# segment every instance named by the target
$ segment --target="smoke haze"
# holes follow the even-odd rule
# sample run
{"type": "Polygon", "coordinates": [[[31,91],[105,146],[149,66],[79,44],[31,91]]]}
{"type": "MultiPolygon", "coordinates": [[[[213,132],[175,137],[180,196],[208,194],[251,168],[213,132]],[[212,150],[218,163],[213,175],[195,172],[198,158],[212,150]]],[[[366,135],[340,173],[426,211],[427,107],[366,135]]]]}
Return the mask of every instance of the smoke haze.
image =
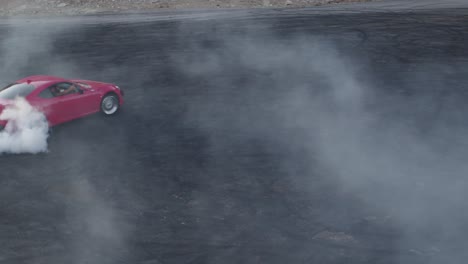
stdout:
{"type": "MultiPolygon", "coordinates": [[[[46,73],[95,79],[116,79],[127,91],[125,110],[115,119],[89,118],[68,124],[49,138],[49,151],[46,155],[2,156],[1,199],[4,218],[0,225],[9,256],[5,258],[14,262],[20,256],[42,263],[404,263],[464,263],[468,217],[465,212],[466,188],[466,96],[459,92],[447,93],[444,88],[464,87],[467,55],[462,31],[453,33],[422,23],[433,16],[416,17],[397,14],[344,14],[320,16],[274,10],[261,17],[246,11],[250,19],[207,19],[196,20],[128,23],[130,18],[121,23],[97,24],[69,28],[40,25],[35,30],[14,26],[7,34],[22,43],[20,51],[32,56],[17,55],[14,48],[7,49],[14,67],[4,69],[13,75],[1,77],[7,81],[42,70],[46,73]],[[43,67],[44,57],[52,62],[43,67]],[[446,50],[456,50],[451,58],[446,50]]],[[[447,20],[435,18],[431,22],[445,24],[447,20]]]]}
{"type": "MultiPolygon", "coordinates": [[[[46,229],[52,227],[54,231],[54,242],[47,242],[48,237],[42,233],[40,228],[32,228],[31,234],[40,233],[39,241],[45,241],[49,244],[43,248],[53,248],[58,242],[62,250],[50,258],[49,263],[113,263],[125,254],[125,242],[127,231],[126,220],[115,207],[123,205],[118,203],[120,198],[131,204],[131,197],[119,192],[119,198],[111,198],[101,193],[101,189],[118,192],[117,184],[111,180],[98,185],[94,176],[96,167],[112,163],[112,160],[96,159],[93,169],[83,171],[83,164],[92,164],[89,158],[92,154],[101,157],[88,146],[89,141],[83,142],[80,136],[80,127],[73,134],[61,134],[62,129],[55,127],[53,136],[49,136],[49,127],[44,115],[36,110],[23,98],[17,98],[0,114],[0,119],[9,120],[7,127],[0,134],[0,153],[47,153],[43,156],[37,156],[46,160],[44,164],[47,171],[41,170],[41,165],[32,166],[26,165],[24,170],[13,173],[11,181],[25,184],[20,191],[11,186],[3,190],[4,199],[22,199],[38,188],[41,196],[35,202],[28,198],[28,202],[23,206],[31,212],[37,212],[32,222],[41,221],[42,218],[50,218],[41,226],[46,229]],[[47,145],[51,140],[56,143],[51,147],[47,145]],[[53,216],[46,216],[51,207],[53,216]],[[31,179],[22,176],[35,174],[31,179]],[[15,192],[21,194],[18,198],[15,192]]],[[[62,56],[55,45],[57,37],[66,30],[72,31],[78,29],[73,25],[61,25],[40,20],[34,21],[2,21],[1,29],[3,34],[0,46],[0,80],[4,85],[29,75],[52,75],[67,78],[79,78],[81,73],[74,60],[62,56]]],[[[31,247],[24,250],[21,254],[27,256],[36,249],[31,247]]],[[[17,205],[11,214],[16,215],[22,211],[17,205]]],[[[113,176],[99,174],[99,179],[113,176]]],[[[34,257],[34,261],[42,261],[40,257],[34,257]]],[[[1,158],[8,159],[7,154],[1,158]]]]}
{"type": "MultiPolygon", "coordinates": [[[[37,23],[18,21],[11,24],[6,23],[7,30],[2,40],[0,47],[1,60],[0,65],[0,81],[2,86],[29,75],[37,75],[50,73],[55,75],[66,74],[74,70],[70,63],[66,63],[52,54],[53,43],[54,35],[59,34],[63,28],[59,27],[51,28],[45,23],[37,23]]],[[[43,114],[32,108],[23,98],[17,98],[12,105],[6,107],[5,111],[1,114],[0,119],[7,120],[13,120],[0,135],[0,152],[5,153],[34,153],[47,152],[48,125],[43,114]]]]}
{"type": "MultiPolygon", "coordinates": [[[[464,186],[467,167],[464,160],[467,155],[465,139],[467,128],[461,123],[456,123],[458,113],[450,109],[440,109],[431,96],[426,96],[421,92],[413,98],[373,86],[372,77],[365,73],[370,68],[366,60],[351,56],[325,39],[296,36],[283,43],[269,38],[254,41],[230,37],[220,40],[221,48],[198,53],[194,56],[179,58],[181,67],[193,78],[211,78],[207,85],[217,91],[206,101],[192,103],[189,113],[189,121],[211,135],[214,157],[242,141],[231,142],[230,132],[242,134],[245,141],[255,139],[269,142],[269,149],[281,149],[291,157],[282,161],[283,167],[291,179],[303,189],[319,175],[326,174],[328,179],[343,192],[362,202],[361,211],[369,213],[369,218],[379,222],[390,221],[389,226],[396,225],[403,233],[399,241],[400,263],[409,255],[433,256],[431,264],[441,261],[460,262],[467,256],[457,250],[468,242],[457,230],[463,230],[466,225],[458,216],[463,209],[467,196],[464,186]],[[228,71],[245,72],[256,77],[240,82],[228,75],[216,75],[228,71]],[[232,92],[237,85],[244,85],[245,94],[232,92]],[[309,167],[304,168],[300,161],[304,157],[309,160],[309,167]],[[238,64],[233,70],[231,63],[234,59],[238,64]],[[305,171],[306,175],[296,173],[305,171]]],[[[364,220],[354,218],[361,213],[355,212],[348,215],[348,219],[337,220],[335,215],[321,217],[322,221],[330,223],[348,221],[347,225],[364,220]]],[[[453,98],[438,98],[460,106],[463,101],[453,98]]],[[[309,185],[309,194],[313,197],[318,190],[313,185],[309,185]]],[[[421,80],[418,75],[411,77],[413,86],[418,84],[421,80]]],[[[421,64],[422,71],[427,74],[428,68],[421,64]]]]}
{"type": "Polygon", "coordinates": [[[19,97],[12,104],[7,106],[0,115],[0,120],[7,120],[8,122],[4,130],[0,132],[0,153],[32,153],[47,152],[48,123],[44,115],[35,109],[23,98],[19,97]]]}

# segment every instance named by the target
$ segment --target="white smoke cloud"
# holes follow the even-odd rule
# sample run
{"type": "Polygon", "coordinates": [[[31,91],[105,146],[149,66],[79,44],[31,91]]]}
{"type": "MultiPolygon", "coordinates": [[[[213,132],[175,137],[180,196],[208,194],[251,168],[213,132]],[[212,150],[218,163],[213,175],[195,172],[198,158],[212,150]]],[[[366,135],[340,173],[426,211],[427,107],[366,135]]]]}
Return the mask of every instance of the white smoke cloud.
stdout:
{"type": "Polygon", "coordinates": [[[32,107],[24,98],[18,97],[12,104],[7,106],[0,115],[0,120],[7,120],[8,122],[4,130],[0,134],[0,153],[32,153],[34,154],[47,151],[48,125],[46,118],[43,114],[32,107]]]}
{"type": "MultiPolygon", "coordinates": [[[[66,77],[72,76],[76,71],[75,67],[70,63],[63,60],[52,51],[53,47],[54,36],[69,27],[60,27],[41,20],[34,23],[26,21],[6,20],[4,22],[9,30],[5,32],[0,44],[0,83],[10,83],[18,79],[31,75],[54,75],[66,77]],[[35,62],[42,61],[46,58],[51,62],[46,65],[43,65],[39,68],[35,62]]],[[[1,115],[0,119],[7,120],[15,120],[4,131],[0,133],[0,153],[31,153],[36,154],[42,152],[47,152],[48,127],[43,115],[34,109],[23,99],[16,99],[12,105],[6,108],[1,115]]]]}
{"type": "MultiPolygon", "coordinates": [[[[49,219],[54,226],[62,226],[55,235],[65,237],[61,242],[66,247],[57,257],[68,259],[67,263],[114,263],[126,253],[126,235],[130,233],[131,228],[126,217],[115,204],[125,201],[131,203],[132,199],[115,200],[109,197],[107,190],[122,191],[115,182],[106,183],[106,191],[101,193],[98,183],[90,179],[102,178],[100,170],[82,165],[89,162],[90,153],[94,151],[94,144],[87,144],[93,141],[88,139],[82,141],[82,137],[66,138],[66,144],[61,144],[62,140],[59,132],[49,141],[57,143],[48,146],[48,126],[43,114],[37,111],[22,98],[18,98],[0,114],[0,119],[14,120],[0,135],[0,153],[34,153],[48,152],[48,147],[52,150],[49,157],[67,155],[70,159],[65,163],[57,164],[52,171],[47,169],[34,173],[41,176],[35,179],[37,183],[55,187],[54,191],[46,192],[55,201],[62,201],[61,207],[56,210],[65,212],[63,217],[49,219]]],[[[110,76],[115,76],[128,69],[120,67],[99,71],[99,75],[81,75],[88,65],[76,64],[73,58],[61,56],[62,52],[55,47],[56,42],[66,41],[77,33],[69,34],[74,27],[80,27],[81,23],[72,25],[68,23],[61,24],[47,19],[30,22],[19,20],[9,21],[7,30],[0,41],[0,83],[8,83],[32,75],[52,75],[68,78],[106,79],[110,76]]],[[[108,160],[93,158],[101,166],[115,166],[112,162],[107,164],[108,160]]],[[[21,255],[26,256],[28,251],[36,249],[25,248],[21,255]]],[[[125,159],[124,153],[118,158],[125,159]]],[[[88,62],[93,63],[92,59],[88,62]]]]}

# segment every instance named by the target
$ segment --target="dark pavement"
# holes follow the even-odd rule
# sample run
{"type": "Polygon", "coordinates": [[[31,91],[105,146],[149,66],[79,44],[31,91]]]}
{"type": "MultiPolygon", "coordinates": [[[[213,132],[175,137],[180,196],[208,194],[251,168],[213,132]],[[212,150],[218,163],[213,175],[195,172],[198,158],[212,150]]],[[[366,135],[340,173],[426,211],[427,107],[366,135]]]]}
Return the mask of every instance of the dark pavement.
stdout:
{"type": "Polygon", "coordinates": [[[0,155],[0,263],[328,263],[462,263],[467,256],[467,232],[465,152],[467,119],[468,9],[446,9],[405,12],[325,13],[301,10],[234,11],[227,16],[195,14],[181,17],[140,15],[71,18],[64,23],[37,19],[1,22],[0,33],[7,46],[2,52],[3,78],[9,81],[33,74],[49,74],[117,83],[126,91],[126,102],[119,116],[104,118],[98,115],[55,128],[49,140],[49,152],[37,155],[0,155]],[[361,118],[374,120],[371,126],[360,126],[361,118]],[[352,90],[340,102],[341,88],[352,90]],[[362,90],[366,86],[364,98],[355,98],[362,90]]]}

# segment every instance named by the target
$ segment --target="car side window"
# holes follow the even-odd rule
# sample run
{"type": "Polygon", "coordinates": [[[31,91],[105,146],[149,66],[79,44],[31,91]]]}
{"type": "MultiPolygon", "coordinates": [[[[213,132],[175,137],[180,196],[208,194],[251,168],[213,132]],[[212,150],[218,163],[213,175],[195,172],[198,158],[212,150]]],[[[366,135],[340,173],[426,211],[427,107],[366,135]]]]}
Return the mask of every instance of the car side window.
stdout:
{"type": "Polygon", "coordinates": [[[54,97],[64,96],[70,94],[77,93],[78,91],[76,87],[71,83],[65,82],[61,83],[59,83],[54,85],[49,88],[51,92],[54,97]]]}
{"type": "Polygon", "coordinates": [[[48,88],[47,88],[40,92],[38,96],[42,98],[53,98],[54,96],[51,91],[51,87],[50,87],[48,88]]]}

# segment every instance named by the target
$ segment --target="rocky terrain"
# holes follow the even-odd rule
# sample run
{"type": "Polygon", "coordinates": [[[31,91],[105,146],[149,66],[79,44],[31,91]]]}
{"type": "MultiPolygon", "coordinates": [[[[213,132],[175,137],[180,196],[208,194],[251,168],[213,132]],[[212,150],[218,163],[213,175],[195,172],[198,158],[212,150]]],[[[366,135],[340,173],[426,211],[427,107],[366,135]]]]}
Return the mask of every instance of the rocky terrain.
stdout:
{"type": "Polygon", "coordinates": [[[90,14],[104,12],[119,12],[148,10],[171,9],[208,8],[256,8],[289,7],[293,8],[304,7],[351,2],[364,2],[372,0],[195,0],[100,0],[2,0],[0,3],[0,16],[34,15],[59,14],[65,15],[68,14],[90,14]]]}

